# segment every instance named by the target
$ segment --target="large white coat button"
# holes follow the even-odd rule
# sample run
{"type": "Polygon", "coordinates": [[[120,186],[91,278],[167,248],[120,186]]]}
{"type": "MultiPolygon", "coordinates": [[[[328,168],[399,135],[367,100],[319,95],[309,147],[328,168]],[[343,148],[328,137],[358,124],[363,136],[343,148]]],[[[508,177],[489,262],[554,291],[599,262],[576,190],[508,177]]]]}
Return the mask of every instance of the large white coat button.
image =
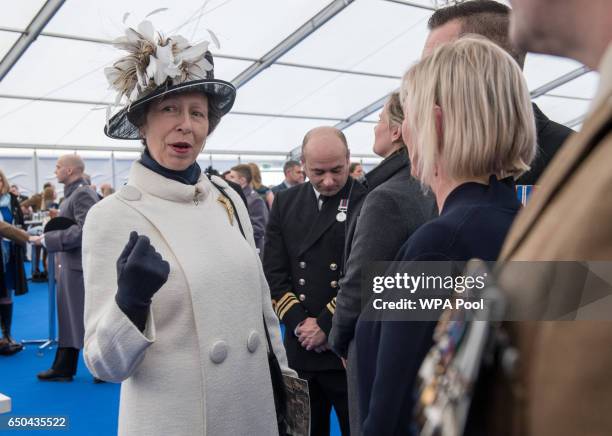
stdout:
{"type": "Polygon", "coordinates": [[[141,195],[140,191],[136,188],[132,186],[128,185],[126,185],[121,188],[120,192],[120,196],[125,199],[129,201],[135,201],[140,200],[141,196],[141,195]]]}
{"type": "Polygon", "coordinates": [[[219,340],[212,345],[210,349],[210,357],[211,361],[217,364],[221,363],[226,359],[228,351],[228,347],[226,341],[219,340]]]}
{"type": "Polygon", "coordinates": [[[258,332],[254,330],[250,332],[250,333],[247,340],[247,349],[252,353],[254,353],[257,349],[259,345],[260,341],[260,336],[258,332]]]}

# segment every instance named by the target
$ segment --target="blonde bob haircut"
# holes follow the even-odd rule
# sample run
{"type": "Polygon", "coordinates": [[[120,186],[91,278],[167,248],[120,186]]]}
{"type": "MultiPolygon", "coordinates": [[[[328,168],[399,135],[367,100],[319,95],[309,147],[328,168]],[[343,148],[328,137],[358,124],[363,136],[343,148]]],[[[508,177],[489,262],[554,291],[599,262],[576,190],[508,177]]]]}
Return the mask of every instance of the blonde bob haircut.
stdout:
{"type": "Polygon", "coordinates": [[[535,122],[528,89],[520,69],[512,57],[497,45],[479,36],[469,35],[453,42],[442,45],[407,71],[403,78],[401,88],[401,98],[410,133],[410,138],[403,138],[412,150],[411,158],[416,177],[425,185],[431,186],[434,176],[436,164],[441,165],[448,177],[457,181],[493,175],[500,179],[511,176],[515,179],[528,170],[536,152],[536,137],[535,122]],[[441,109],[442,128],[440,132],[436,127],[436,105],[441,109]]]}
{"type": "Polygon", "coordinates": [[[0,180],[2,183],[2,185],[0,189],[0,195],[3,195],[9,192],[10,188],[9,182],[7,178],[2,170],[0,170],[0,180]]]}

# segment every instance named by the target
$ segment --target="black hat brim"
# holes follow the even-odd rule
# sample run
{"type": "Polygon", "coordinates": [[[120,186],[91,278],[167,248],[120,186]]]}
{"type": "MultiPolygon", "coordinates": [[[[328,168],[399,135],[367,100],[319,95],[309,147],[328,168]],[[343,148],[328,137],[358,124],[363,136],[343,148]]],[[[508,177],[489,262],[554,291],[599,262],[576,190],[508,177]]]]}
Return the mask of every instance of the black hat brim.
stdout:
{"type": "Polygon", "coordinates": [[[69,218],[65,217],[56,217],[49,220],[46,224],[43,231],[45,233],[52,231],[59,230],[63,230],[67,229],[76,224],[76,222],[69,218]]]}
{"type": "Polygon", "coordinates": [[[182,83],[177,85],[169,86],[162,85],[152,92],[132,103],[130,106],[123,109],[111,118],[104,129],[104,133],[110,138],[119,139],[137,140],[142,138],[139,127],[133,124],[130,120],[135,118],[139,112],[143,111],[148,107],[147,103],[166,95],[183,92],[200,92],[212,98],[210,103],[213,104],[222,116],[229,112],[234,104],[236,93],[236,89],[231,83],[215,79],[204,79],[182,83]]]}

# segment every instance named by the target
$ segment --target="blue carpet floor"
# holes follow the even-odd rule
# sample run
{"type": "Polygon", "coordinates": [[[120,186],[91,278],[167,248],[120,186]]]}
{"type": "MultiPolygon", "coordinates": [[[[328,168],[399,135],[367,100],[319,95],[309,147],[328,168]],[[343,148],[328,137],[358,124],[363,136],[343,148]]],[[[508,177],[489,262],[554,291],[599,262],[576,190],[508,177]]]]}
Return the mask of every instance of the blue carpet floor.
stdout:
{"type": "MultiPolygon", "coordinates": [[[[69,420],[69,427],[66,431],[46,430],[0,430],[0,434],[66,435],[91,436],[116,434],[119,400],[119,385],[109,383],[93,384],[93,379],[81,357],[77,375],[72,383],[41,382],[37,380],[36,374],[50,367],[54,358],[55,348],[39,352],[38,345],[27,345],[24,351],[10,357],[0,356],[0,392],[12,398],[12,411],[6,415],[1,415],[3,420],[8,416],[66,416],[69,420]]],[[[48,331],[47,304],[48,297],[47,283],[29,283],[29,293],[14,299],[13,335],[16,341],[45,338],[48,331]]],[[[335,436],[340,434],[336,416],[332,413],[331,435],[335,436]]]]}

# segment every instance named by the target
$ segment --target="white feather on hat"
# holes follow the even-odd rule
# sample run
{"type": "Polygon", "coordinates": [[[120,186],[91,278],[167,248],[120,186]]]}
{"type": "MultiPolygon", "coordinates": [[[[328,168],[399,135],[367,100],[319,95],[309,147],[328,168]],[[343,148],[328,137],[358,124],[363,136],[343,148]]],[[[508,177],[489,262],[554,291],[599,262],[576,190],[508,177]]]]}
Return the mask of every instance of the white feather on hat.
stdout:
{"type": "MultiPolygon", "coordinates": [[[[204,41],[192,46],[185,38],[180,35],[165,37],[155,30],[152,23],[145,19],[135,28],[127,27],[124,35],[114,40],[112,45],[129,53],[118,60],[110,67],[105,68],[104,72],[110,87],[118,92],[117,105],[124,96],[129,104],[151,92],[168,81],[175,85],[188,81],[206,78],[206,73],[213,69],[213,65],[204,57],[211,42],[204,41]]],[[[214,34],[209,31],[214,43],[218,46],[218,40],[214,34]]],[[[149,16],[164,9],[159,9],[149,14],[149,16]]],[[[124,14],[124,21],[130,15],[124,14]]]]}

